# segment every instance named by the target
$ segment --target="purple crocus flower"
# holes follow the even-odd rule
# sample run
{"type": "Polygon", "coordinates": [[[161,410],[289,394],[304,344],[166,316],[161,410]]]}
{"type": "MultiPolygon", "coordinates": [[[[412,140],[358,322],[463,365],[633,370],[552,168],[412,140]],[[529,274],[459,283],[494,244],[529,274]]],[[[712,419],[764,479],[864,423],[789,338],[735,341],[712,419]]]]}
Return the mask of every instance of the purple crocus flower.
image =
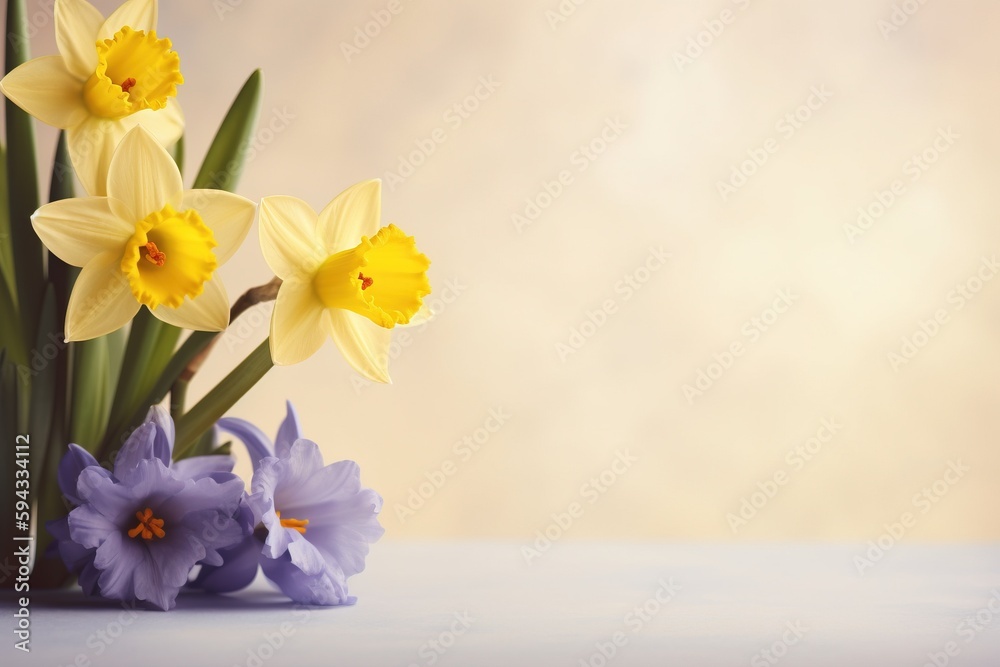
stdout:
{"type": "Polygon", "coordinates": [[[221,567],[203,567],[195,583],[209,591],[226,592],[242,588],[252,581],[259,563],[266,577],[290,598],[302,604],[329,605],[353,604],[357,599],[347,594],[347,579],[363,570],[370,543],[378,539],[384,532],[377,519],[383,501],[375,491],[361,487],[359,466],[350,460],[324,465],[317,443],[302,438],[296,413],[290,404],[273,446],[261,430],[244,420],[221,419],[217,426],[242,439],[250,453],[254,468],[251,493],[242,512],[246,533],[243,542],[223,553],[225,564],[221,567]]]}
{"type": "Polygon", "coordinates": [[[106,471],[86,452],[74,444],[60,463],[58,478],[62,491],[75,506],[68,518],[49,523],[49,527],[58,541],[58,550],[69,568],[79,573],[84,591],[123,601],[142,600],[165,610],[173,607],[178,592],[196,563],[222,564],[218,550],[237,543],[242,537],[241,525],[234,518],[244,489],[243,481],[231,474],[232,460],[226,456],[193,457],[171,466],[174,425],[162,408],[153,408],[144,424],[130,436],[116,458],[113,471],[106,471]]]}

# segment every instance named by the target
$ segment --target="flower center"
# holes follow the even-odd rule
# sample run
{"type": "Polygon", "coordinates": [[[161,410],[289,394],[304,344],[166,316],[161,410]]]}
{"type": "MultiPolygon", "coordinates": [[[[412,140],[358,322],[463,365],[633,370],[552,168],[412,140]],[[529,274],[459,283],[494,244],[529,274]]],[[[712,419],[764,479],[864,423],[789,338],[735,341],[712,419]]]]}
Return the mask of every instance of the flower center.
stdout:
{"type": "Polygon", "coordinates": [[[420,309],[423,297],[432,291],[426,274],[430,262],[417,248],[413,237],[407,237],[395,224],[383,228],[370,239],[365,236],[357,247],[331,255],[324,262],[313,277],[313,290],[326,308],[340,308],[350,310],[366,317],[382,327],[392,328],[397,324],[406,324],[420,309]]]}
{"type": "Polygon", "coordinates": [[[164,519],[154,518],[152,509],[148,507],[141,511],[137,511],[135,515],[139,522],[137,526],[128,531],[129,537],[134,538],[141,536],[144,540],[152,540],[154,536],[157,538],[162,538],[166,535],[163,529],[164,519]]]}
{"type": "Polygon", "coordinates": [[[302,520],[291,518],[285,519],[281,519],[281,515],[280,511],[276,511],[276,515],[280,521],[280,525],[283,527],[292,529],[304,535],[306,532],[306,527],[309,523],[309,520],[302,520]]]}
{"type": "Polygon", "coordinates": [[[98,64],[94,73],[84,85],[84,100],[92,115],[114,119],[119,119],[146,109],[158,110],[165,108],[168,98],[176,95],[176,87],[184,82],[180,72],[178,54],[171,50],[172,45],[169,39],[158,39],[155,32],[136,31],[126,25],[111,38],[97,42],[98,64]]]}
{"type": "Polygon", "coordinates": [[[136,224],[135,233],[126,243],[120,267],[138,301],[152,309],[162,305],[173,308],[180,306],[185,297],[195,298],[203,291],[205,282],[211,278],[218,264],[213,249],[217,245],[212,232],[203,222],[199,214],[193,208],[179,213],[168,204],[164,209],[148,216],[136,224]]]}

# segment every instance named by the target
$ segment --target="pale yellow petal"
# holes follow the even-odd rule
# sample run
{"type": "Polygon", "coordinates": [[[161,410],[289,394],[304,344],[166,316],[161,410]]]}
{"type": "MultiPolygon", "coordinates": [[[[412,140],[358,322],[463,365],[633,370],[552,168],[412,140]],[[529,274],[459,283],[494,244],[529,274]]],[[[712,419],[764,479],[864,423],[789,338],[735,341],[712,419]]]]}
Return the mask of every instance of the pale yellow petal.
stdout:
{"type": "Polygon", "coordinates": [[[375,324],[366,318],[348,310],[325,310],[324,326],[329,336],[333,339],[341,353],[355,371],[372,381],[382,383],[391,383],[388,368],[391,331],[375,324]]]}
{"type": "Polygon", "coordinates": [[[176,164],[167,152],[148,131],[139,126],[127,132],[115,152],[109,169],[108,184],[108,196],[125,204],[133,219],[138,221],[150,214],[162,210],[168,203],[176,208],[180,207],[183,190],[182,179],[176,164]]]}
{"type": "Polygon", "coordinates": [[[310,206],[302,200],[288,196],[271,196],[260,200],[260,237],[262,252],[270,268],[280,278],[287,280],[296,278],[303,279],[312,275],[327,257],[316,234],[317,216],[310,206]]]}
{"type": "Polygon", "coordinates": [[[115,331],[131,320],[140,307],[120,269],[121,253],[108,252],[100,255],[85,265],[76,281],[67,307],[65,336],[67,341],[87,340],[115,331]]]}
{"type": "Polygon", "coordinates": [[[60,54],[64,57],[67,69],[80,80],[86,80],[97,68],[97,36],[105,20],[101,12],[85,0],[56,0],[54,8],[55,29],[57,44],[60,54]]]}
{"type": "Polygon", "coordinates": [[[217,190],[192,190],[184,193],[181,205],[182,210],[193,209],[197,211],[205,224],[212,230],[217,246],[214,251],[220,265],[229,260],[245,239],[252,225],[256,210],[256,205],[248,199],[228,192],[217,190]]]}
{"type": "Polygon", "coordinates": [[[184,116],[180,105],[175,98],[169,98],[164,109],[160,110],[147,109],[133,114],[120,120],[126,132],[139,124],[150,132],[162,146],[169,147],[178,141],[184,132],[184,116]]]}
{"type": "Polygon", "coordinates": [[[128,0],[109,16],[100,29],[98,39],[110,39],[123,27],[128,26],[135,30],[140,30],[148,32],[156,29],[157,22],[158,6],[157,0],[128,0]]]}
{"type": "Polygon", "coordinates": [[[106,252],[117,252],[120,256],[125,243],[135,231],[134,227],[112,213],[107,197],[91,197],[62,200],[42,206],[31,218],[34,230],[47,248],[66,263],[82,267],[99,255],[106,252]]]}
{"type": "Polygon", "coordinates": [[[89,116],[81,124],[67,131],[68,150],[77,175],[87,193],[92,196],[107,196],[108,173],[115,149],[124,135],[124,131],[120,122],[89,116]]]}
{"type": "Polygon", "coordinates": [[[326,340],[323,323],[325,309],[314,293],[310,282],[289,281],[281,284],[272,315],[270,334],[270,348],[272,360],[278,365],[289,365],[298,363],[307,359],[317,352],[326,340]]]}
{"type": "Polygon", "coordinates": [[[153,315],[162,321],[180,328],[203,331],[224,331],[229,323],[230,304],[228,296],[224,286],[219,278],[216,277],[205,283],[203,292],[193,299],[187,298],[178,308],[171,308],[162,305],[152,310],[153,315]]]}
{"type": "Polygon", "coordinates": [[[47,56],[30,60],[15,68],[0,81],[0,90],[12,101],[29,114],[49,125],[62,129],[67,129],[78,125],[86,119],[88,115],[82,97],[83,82],[69,72],[62,56],[47,56]]]}
{"type": "Polygon", "coordinates": [[[381,180],[375,179],[359,183],[349,188],[336,197],[319,215],[318,232],[328,254],[332,254],[355,247],[360,243],[362,236],[373,236],[379,230],[381,217],[381,180]]]}

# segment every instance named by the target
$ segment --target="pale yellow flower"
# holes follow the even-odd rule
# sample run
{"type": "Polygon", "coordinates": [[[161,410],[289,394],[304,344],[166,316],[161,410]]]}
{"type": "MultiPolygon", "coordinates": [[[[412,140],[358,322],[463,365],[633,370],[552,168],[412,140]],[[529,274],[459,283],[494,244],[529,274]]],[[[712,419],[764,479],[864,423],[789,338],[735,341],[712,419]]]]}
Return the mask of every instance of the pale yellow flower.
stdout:
{"type": "Polygon", "coordinates": [[[179,57],[171,48],[171,40],[158,38],[155,32],[158,8],[157,0],[128,0],[106,19],[87,0],[55,0],[54,13],[57,45],[60,55],[35,58],[12,70],[0,83],[0,90],[26,112],[45,123],[67,131],[69,153],[78,176],[89,194],[103,197],[110,162],[116,146],[132,127],[141,124],[165,147],[175,143],[184,132],[183,114],[175,99],[177,85],[183,82],[179,67],[179,57]]]}
{"type": "Polygon", "coordinates": [[[212,331],[225,330],[229,321],[229,298],[215,270],[230,259],[249,232],[255,214],[256,204],[242,197],[220,190],[183,190],[181,176],[174,161],[150,133],[140,126],[128,132],[111,159],[106,187],[109,196],[61,200],[43,206],[31,217],[34,229],[47,248],[66,263],[83,268],[74,286],[67,309],[65,337],[67,341],[91,339],[116,330],[131,320],[143,304],[160,320],[182,328],[212,331]]]}
{"type": "Polygon", "coordinates": [[[388,371],[390,328],[409,323],[421,309],[423,297],[432,291],[426,274],[430,261],[416,249],[416,242],[393,224],[379,229],[381,214],[381,180],[369,180],[340,193],[319,215],[305,202],[288,196],[265,197],[260,204],[260,237],[264,257],[275,274],[282,280],[271,321],[270,350],[275,364],[294,364],[312,356],[330,336],[354,369],[375,382],[390,382],[388,371]]]}

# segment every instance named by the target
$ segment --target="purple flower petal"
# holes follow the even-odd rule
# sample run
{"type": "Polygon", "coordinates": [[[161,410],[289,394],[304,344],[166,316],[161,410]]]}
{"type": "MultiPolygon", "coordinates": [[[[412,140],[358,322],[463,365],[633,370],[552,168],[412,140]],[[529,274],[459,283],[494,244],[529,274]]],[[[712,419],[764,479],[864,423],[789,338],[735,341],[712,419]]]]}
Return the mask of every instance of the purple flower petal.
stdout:
{"type": "Polygon", "coordinates": [[[128,477],[138,466],[141,461],[155,458],[155,443],[157,436],[157,426],[153,423],[145,423],[136,429],[128,438],[116,457],[113,470],[114,476],[121,480],[126,481],[128,477]]]}
{"type": "Polygon", "coordinates": [[[279,559],[261,558],[261,566],[265,576],[277,586],[288,597],[301,604],[330,606],[351,605],[356,602],[356,597],[347,595],[346,579],[343,573],[334,567],[327,567],[320,574],[308,575],[292,563],[291,559],[287,554],[279,559]]]}
{"type": "Polygon", "coordinates": [[[68,447],[68,451],[63,455],[58,466],[57,477],[60,490],[69,501],[77,505],[82,502],[77,495],[76,490],[78,478],[83,469],[92,466],[99,467],[97,460],[88,452],[72,442],[68,447]]]}
{"type": "Polygon", "coordinates": [[[231,473],[235,463],[234,459],[226,454],[192,457],[175,462],[171,467],[180,478],[187,479],[197,479],[208,476],[215,472],[231,473]]]}
{"type": "Polygon", "coordinates": [[[301,432],[301,428],[297,413],[290,401],[286,401],[286,416],[279,428],[274,444],[275,455],[281,458],[288,458],[291,446],[294,442],[302,437],[301,432]]]}
{"type": "Polygon", "coordinates": [[[250,455],[254,471],[263,458],[274,456],[273,446],[265,434],[255,426],[243,420],[234,418],[223,418],[216,423],[219,428],[239,438],[245,445],[250,455]]]}
{"type": "Polygon", "coordinates": [[[163,462],[165,466],[170,467],[175,436],[175,426],[168,412],[160,406],[152,406],[148,412],[144,421],[154,424],[158,427],[156,431],[153,446],[153,455],[163,462]]]}
{"type": "Polygon", "coordinates": [[[219,551],[225,563],[219,566],[203,566],[193,585],[212,593],[227,593],[242,589],[249,585],[255,577],[259,566],[262,544],[258,539],[251,535],[246,537],[238,544],[228,549],[219,551]]]}

